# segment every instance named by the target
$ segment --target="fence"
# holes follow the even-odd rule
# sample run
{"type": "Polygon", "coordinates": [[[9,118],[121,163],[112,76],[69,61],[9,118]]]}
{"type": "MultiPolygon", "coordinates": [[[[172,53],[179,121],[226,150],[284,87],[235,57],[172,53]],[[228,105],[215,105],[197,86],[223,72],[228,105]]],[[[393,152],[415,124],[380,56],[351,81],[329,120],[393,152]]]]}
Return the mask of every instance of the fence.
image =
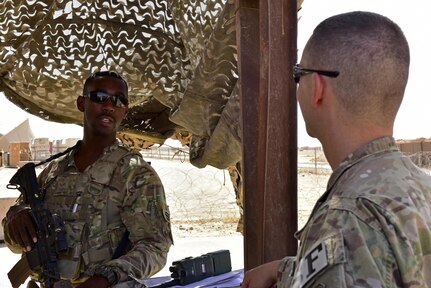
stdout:
{"type": "MultiPolygon", "coordinates": [[[[236,204],[235,194],[228,171],[208,166],[204,169],[195,167],[188,162],[188,150],[169,147],[156,147],[142,151],[145,158],[150,161],[162,180],[165,187],[167,200],[171,210],[173,231],[177,236],[222,235],[236,233],[236,226],[239,219],[239,208],[236,204]]],[[[315,203],[324,191],[331,172],[321,149],[298,151],[299,168],[298,173],[298,224],[301,228],[305,223],[315,203]]]]}
{"type": "Polygon", "coordinates": [[[431,140],[425,139],[417,139],[419,140],[407,141],[397,141],[397,145],[402,152],[406,155],[417,165],[425,170],[429,174],[431,174],[431,140]]]}
{"type": "Polygon", "coordinates": [[[239,217],[239,208],[236,204],[235,192],[227,170],[218,169],[210,166],[203,168],[198,168],[192,165],[188,161],[188,155],[184,152],[177,153],[178,149],[171,148],[149,151],[146,149],[143,154],[145,159],[151,162],[151,166],[156,170],[164,186],[167,202],[170,208],[171,216],[171,221],[173,232],[176,237],[199,236],[215,236],[235,234],[239,217]]]}
{"type": "Polygon", "coordinates": [[[177,160],[183,162],[189,162],[189,151],[188,147],[178,148],[167,146],[158,146],[154,147],[155,146],[142,150],[142,154],[144,158],[164,159],[167,160],[177,160]]]}
{"type": "Polygon", "coordinates": [[[414,154],[420,152],[431,152],[431,140],[423,139],[417,139],[419,140],[405,141],[397,141],[397,145],[402,152],[409,155],[414,154]]]}

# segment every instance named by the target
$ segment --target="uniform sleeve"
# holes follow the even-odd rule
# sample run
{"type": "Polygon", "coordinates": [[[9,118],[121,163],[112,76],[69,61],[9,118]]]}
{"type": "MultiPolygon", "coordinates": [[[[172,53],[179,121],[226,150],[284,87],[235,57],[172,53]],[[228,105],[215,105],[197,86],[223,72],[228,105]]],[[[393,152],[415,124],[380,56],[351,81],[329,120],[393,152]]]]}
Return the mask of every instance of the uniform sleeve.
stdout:
{"type": "Polygon", "coordinates": [[[22,203],[22,198],[23,197],[19,196],[16,201],[16,204],[11,206],[8,210],[5,217],[2,220],[2,224],[4,235],[4,241],[6,245],[13,253],[22,254],[23,250],[20,246],[12,242],[9,235],[9,231],[7,227],[8,225],[8,215],[12,209],[16,210],[13,212],[16,212],[20,210],[28,209],[30,208],[26,205],[22,203]]]}
{"type": "MultiPolygon", "coordinates": [[[[305,233],[306,238],[302,240],[301,255],[297,261],[294,276],[287,280],[290,284],[280,287],[320,287],[319,283],[322,287],[400,287],[397,282],[396,259],[382,228],[376,217],[367,219],[346,210],[331,209],[324,214],[317,216],[312,224],[311,229],[305,233]]],[[[392,229],[388,226],[383,229],[392,229]]]]}
{"type": "Polygon", "coordinates": [[[281,288],[290,287],[286,285],[291,282],[288,280],[292,277],[295,267],[295,257],[288,256],[288,257],[283,258],[280,262],[278,269],[277,278],[277,288],[281,288]]]}
{"type": "Polygon", "coordinates": [[[171,231],[169,210],[167,205],[163,186],[157,174],[151,166],[144,162],[142,165],[135,165],[131,169],[127,169],[123,176],[126,180],[126,196],[123,202],[123,208],[121,214],[121,218],[127,229],[130,233],[129,238],[132,244],[132,248],[128,253],[117,259],[107,262],[106,265],[113,266],[120,268],[120,282],[130,280],[130,278],[139,279],[147,278],[153,275],[159,271],[165,266],[169,249],[173,243],[171,231]]]}

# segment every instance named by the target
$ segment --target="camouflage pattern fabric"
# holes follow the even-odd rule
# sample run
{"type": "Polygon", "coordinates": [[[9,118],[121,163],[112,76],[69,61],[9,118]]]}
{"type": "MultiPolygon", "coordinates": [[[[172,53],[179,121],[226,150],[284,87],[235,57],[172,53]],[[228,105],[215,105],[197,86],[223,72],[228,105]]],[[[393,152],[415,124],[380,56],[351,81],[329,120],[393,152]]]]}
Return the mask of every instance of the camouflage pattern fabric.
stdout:
{"type": "Polygon", "coordinates": [[[59,214],[65,222],[69,251],[60,255],[59,266],[62,278],[70,280],[75,287],[94,273],[95,267],[101,264],[113,267],[120,275],[119,287],[141,287],[136,280],[147,278],[159,271],[165,266],[169,248],[173,243],[170,225],[170,217],[162,183],[153,168],[143,160],[142,156],[116,141],[112,146],[105,148],[103,155],[83,172],[78,171],[74,163],[74,151],[50,163],[39,175],[39,185],[46,190],[44,203],[51,212],[59,214]],[[127,228],[130,234],[129,239],[131,244],[126,254],[112,261],[113,254],[127,228]]]}
{"type": "Polygon", "coordinates": [[[53,0],[40,1],[26,0],[2,0],[0,8],[0,91],[13,103],[24,110],[45,120],[82,125],[83,115],[76,108],[76,97],[82,93],[82,85],[87,77],[95,71],[112,70],[120,73],[129,85],[129,108],[127,116],[120,126],[121,137],[141,147],[164,143],[166,139],[180,133],[190,133],[190,163],[199,168],[209,165],[222,169],[241,161],[240,111],[236,38],[236,8],[234,0],[147,0],[143,1],[91,0],[87,1],[53,0]]]}
{"type": "Polygon", "coordinates": [[[290,257],[284,258],[279,267],[279,282],[277,287],[431,287],[431,177],[421,170],[399,151],[392,137],[384,137],[376,140],[364,146],[348,156],[333,173],[328,183],[327,191],[317,203],[307,224],[296,236],[301,242],[296,259],[290,257]]]}
{"type": "Polygon", "coordinates": [[[243,213],[244,209],[244,191],[242,183],[241,172],[241,162],[239,162],[234,166],[230,166],[226,169],[228,170],[235,193],[236,199],[236,204],[238,205],[240,214],[236,231],[241,233],[242,234],[243,234],[244,228],[244,217],[243,213]]]}

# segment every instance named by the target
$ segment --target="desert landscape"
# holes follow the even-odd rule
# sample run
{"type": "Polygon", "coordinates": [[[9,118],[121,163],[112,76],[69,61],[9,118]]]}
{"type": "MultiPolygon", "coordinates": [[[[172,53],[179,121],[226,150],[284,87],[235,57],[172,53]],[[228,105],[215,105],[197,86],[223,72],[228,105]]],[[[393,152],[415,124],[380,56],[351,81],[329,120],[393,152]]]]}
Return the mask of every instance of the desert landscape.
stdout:
{"type": "MultiPolygon", "coordinates": [[[[242,235],[237,230],[237,224],[240,216],[235,197],[235,193],[227,171],[218,169],[208,166],[203,169],[199,169],[186,162],[182,163],[178,161],[160,160],[151,159],[152,164],[160,176],[165,186],[167,201],[170,207],[172,225],[174,237],[206,237],[234,235],[242,235]]],[[[298,227],[302,227],[306,222],[315,202],[325,190],[331,171],[321,150],[317,149],[298,151],[298,227]]]]}

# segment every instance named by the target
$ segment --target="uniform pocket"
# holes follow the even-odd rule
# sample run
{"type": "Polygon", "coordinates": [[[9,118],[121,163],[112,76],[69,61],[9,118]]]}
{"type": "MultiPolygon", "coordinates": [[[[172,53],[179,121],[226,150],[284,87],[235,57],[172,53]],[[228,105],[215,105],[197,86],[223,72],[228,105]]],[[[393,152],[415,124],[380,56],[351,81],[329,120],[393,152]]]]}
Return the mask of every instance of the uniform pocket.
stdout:
{"type": "Polygon", "coordinates": [[[51,211],[51,213],[56,213],[62,216],[63,220],[73,220],[75,219],[74,215],[69,215],[76,200],[76,184],[79,178],[79,175],[75,173],[68,173],[66,176],[59,177],[48,186],[45,193],[44,198],[44,207],[51,211]]]}
{"type": "Polygon", "coordinates": [[[89,182],[86,190],[82,192],[76,200],[77,208],[76,210],[77,218],[85,221],[90,224],[91,235],[97,234],[106,229],[106,223],[107,219],[105,219],[106,215],[102,214],[106,212],[106,208],[108,196],[107,190],[104,191],[105,186],[102,184],[94,182],[89,182]]]}
{"type": "Polygon", "coordinates": [[[81,260],[82,250],[82,242],[85,224],[84,222],[71,222],[65,224],[66,235],[68,246],[68,251],[66,252],[59,253],[58,262],[60,273],[62,279],[75,279],[79,277],[82,270],[82,264],[81,260]]]}

